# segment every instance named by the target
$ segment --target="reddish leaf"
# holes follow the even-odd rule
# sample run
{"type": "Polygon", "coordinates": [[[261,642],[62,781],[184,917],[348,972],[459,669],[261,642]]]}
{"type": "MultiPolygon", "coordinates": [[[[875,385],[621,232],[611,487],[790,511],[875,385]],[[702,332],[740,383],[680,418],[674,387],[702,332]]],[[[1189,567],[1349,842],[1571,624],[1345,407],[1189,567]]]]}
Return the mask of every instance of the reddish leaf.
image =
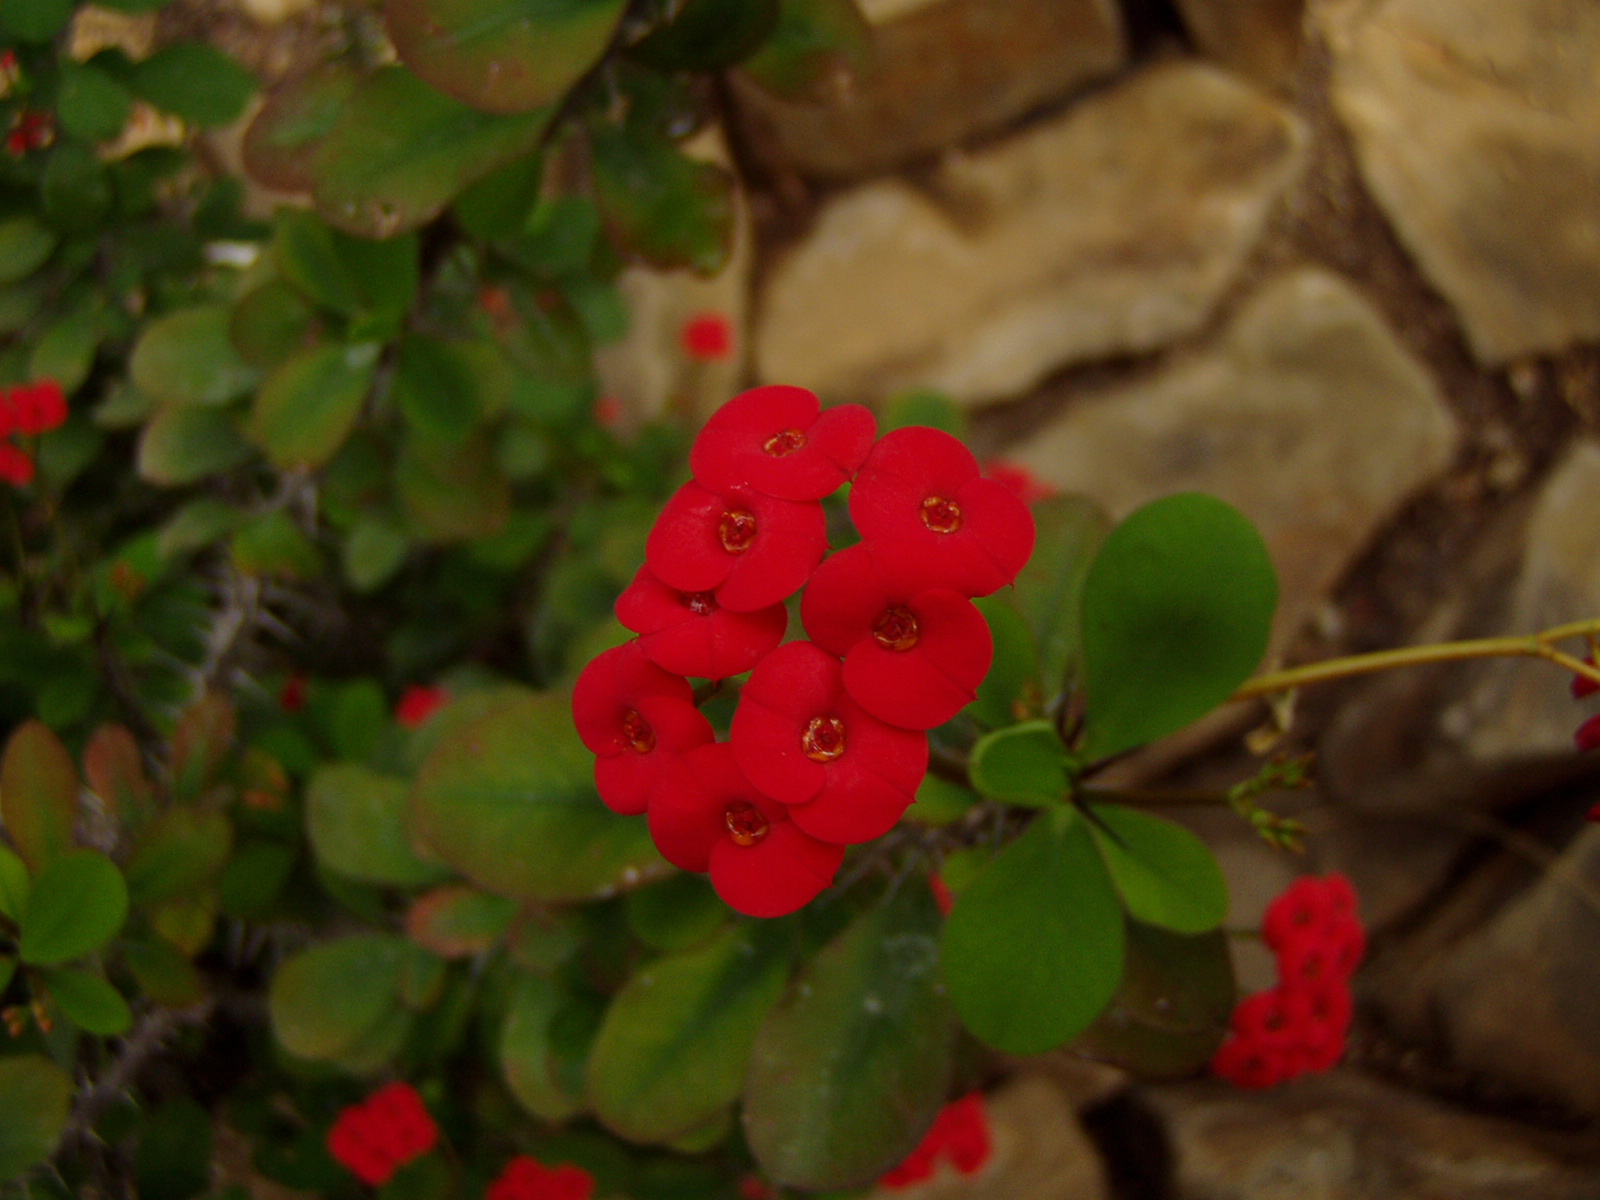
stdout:
{"type": "Polygon", "coordinates": [[[464,958],[489,950],[505,933],[517,911],[517,902],[463,885],[450,885],[434,889],[417,898],[406,917],[406,932],[413,941],[443,958],[464,958]]]}
{"type": "Polygon", "coordinates": [[[77,811],[78,773],[70,755],[55,732],[38,720],[27,720],[13,732],[0,761],[0,816],[19,853],[35,875],[50,860],[72,848],[77,811]]]}
{"type": "Polygon", "coordinates": [[[133,735],[124,725],[104,724],[97,729],[84,750],[83,768],[86,781],[111,816],[126,821],[136,821],[148,811],[154,799],[154,789],[144,770],[143,760],[133,735]]]}

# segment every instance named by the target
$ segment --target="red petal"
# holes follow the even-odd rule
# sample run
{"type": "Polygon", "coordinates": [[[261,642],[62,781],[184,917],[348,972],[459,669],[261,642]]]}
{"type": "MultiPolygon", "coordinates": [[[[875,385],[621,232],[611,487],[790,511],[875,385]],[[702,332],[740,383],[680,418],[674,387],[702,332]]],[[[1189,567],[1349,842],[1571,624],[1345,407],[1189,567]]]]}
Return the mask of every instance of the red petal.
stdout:
{"type": "Polygon", "coordinates": [[[735,613],[722,608],[705,617],[695,617],[672,628],[641,636],[640,643],[646,654],[665,669],[696,677],[717,680],[746,673],[781,642],[787,626],[788,612],[783,604],[747,613],[735,613]]]}
{"type": "MultiPolygon", "coordinates": [[[[630,709],[643,713],[647,701],[660,696],[677,700],[693,710],[693,691],[686,680],[668,673],[649,661],[635,640],[604,652],[591,661],[580,674],[573,691],[573,716],[577,730],[586,747],[598,755],[609,756],[631,749],[622,728],[623,715],[630,709]]],[[[677,718],[668,713],[667,720],[676,723],[677,718]]]]}
{"type": "Polygon", "coordinates": [[[842,697],[834,710],[845,725],[845,754],[822,765],[826,782],[814,800],[790,808],[791,819],[802,829],[823,841],[857,844],[877,838],[895,826],[914,799],[916,791],[926,772],[929,752],[926,734],[889,726],[872,717],[847,697],[842,697]]]}
{"type": "Polygon", "coordinates": [[[10,442],[0,442],[0,479],[16,486],[25,486],[33,480],[36,472],[36,467],[33,459],[23,451],[10,442]]]}
{"type": "Polygon", "coordinates": [[[748,916],[768,918],[786,915],[799,909],[831,885],[845,854],[844,846],[826,844],[806,835],[788,820],[772,823],[766,836],[753,846],[741,846],[724,837],[711,851],[710,878],[719,896],[731,907],[748,916]]]}
{"type": "Polygon", "coordinates": [[[805,585],[827,552],[826,517],[819,501],[795,502],[747,492],[738,497],[756,517],[757,533],[749,548],[736,557],[724,583],[716,589],[716,599],[726,609],[749,612],[782,602],[805,585]]]}
{"type": "Polygon", "coordinates": [[[647,539],[646,558],[653,573],[664,583],[680,591],[693,592],[714,590],[728,575],[739,558],[724,548],[719,535],[720,524],[729,507],[728,500],[690,480],[669,499],[647,539]]]}
{"type": "Polygon", "coordinates": [[[825,781],[824,764],[806,757],[800,741],[807,725],[814,717],[832,714],[843,697],[840,662],[809,642],[795,641],[780,646],[759,663],[744,686],[732,723],[731,742],[736,757],[749,780],[762,792],[789,805],[811,801],[821,790],[825,781]]]}
{"type": "Polygon", "coordinates": [[[852,698],[877,719],[908,729],[928,730],[951,719],[976,697],[976,691],[989,669],[993,656],[993,637],[981,613],[964,597],[945,588],[920,592],[906,604],[919,625],[919,642],[908,650],[887,649],[870,635],[857,641],[844,659],[843,684],[852,698]]]}
{"type": "Polygon", "coordinates": [[[858,405],[841,406],[819,414],[820,404],[813,392],[788,385],[771,385],[746,391],[727,403],[712,416],[691,450],[691,468],[697,480],[712,490],[749,488],[772,496],[795,501],[820,500],[852,477],[870,449],[877,428],[870,411],[858,405]],[[774,439],[796,434],[804,439],[802,444],[774,454],[767,449],[774,439]]]}
{"type": "Polygon", "coordinates": [[[681,869],[698,872],[708,871],[712,847],[728,838],[724,817],[731,798],[746,798],[751,789],[734,764],[727,744],[708,744],[684,755],[666,771],[649,809],[650,834],[662,856],[681,869]]]}
{"type": "Polygon", "coordinates": [[[879,569],[870,543],[863,542],[829,556],[815,571],[802,597],[801,610],[802,621],[807,633],[816,644],[832,655],[844,657],[860,639],[871,636],[873,622],[897,597],[889,575],[879,569]]]}

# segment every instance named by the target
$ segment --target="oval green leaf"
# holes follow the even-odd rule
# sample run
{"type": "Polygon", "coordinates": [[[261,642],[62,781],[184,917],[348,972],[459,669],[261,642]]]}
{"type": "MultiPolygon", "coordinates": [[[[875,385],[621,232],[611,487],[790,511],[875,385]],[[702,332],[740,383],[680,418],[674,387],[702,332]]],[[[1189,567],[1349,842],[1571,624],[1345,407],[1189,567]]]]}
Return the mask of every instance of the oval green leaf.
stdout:
{"type": "Polygon", "coordinates": [[[41,971],[42,982],[54,1005],[63,1016],[86,1032],[99,1036],[120,1036],[132,1026],[133,1012],[119,991],[102,977],[80,969],[66,968],[41,971]]]}
{"type": "Polygon", "coordinates": [[[557,1018],[570,999],[552,982],[543,976],[522,974],[510,998],[498,1048],[500,1066],[508,1088],[521,1106],[534,1116],[545,1121],[562,1122],[582,1111],[585,1103],[581,1093],[571,1088],[560,1065],[555,1037],[557,1018]]]}
{"type": "Polygon", "coordinates": [[[1035,1054],[1057,1047],[1077,1036],[1101,1013],[1121,982],[1124,951],[1124,921],[1116,891],[1082,819],[1069,807],[1043,812],[1022,836],[1002,850],[961,893],[945,926],[941,955],[950,998],[968,1030],[988,1045],[1011,1054],[1035,1054]]]}
{"type": "Polygon", "coordinates": [[[439,883],[453,875],[449,868],[421,857],[414,849],[409,829],[408,780],[380,774],[358,764],[340,763],[322,766],[306,787],[306,828],[316,857],[331,869],[359,881],[405,887],[439,883]]]}
{"type": "Polygon", "coordinates": [[[1001,728],[980,738],[971,751],[969,767],[972,784],[982,795],[1006,803],[1037,807],[1061,804],[1069,797],[1071,787],[1066,767],[1067,753],[1051,721],[1035,720],[1001,728]]]}
{"type": "Polygon", "coordinates": [[[668,871],[656,853],[645,822],[611,813],[593,791],[593,758],[578,739],[565,694],[510,697],[486,715],[442,737],[419,770],[411,800],[418,835],[438,857],[487,890],[525,900],[556,901],[594,898],[668,871]]]}
{"type": "Polygon", "coordinates": [[[938,965],[940,916],[930,890],[912,881],[891,900],[866,911],[811,960],[757,1035],[744,1092],[745,1137],[766,1176],[787,1186],[822,1192],[865,1184],[908,1155],[935,1120],[949,1088],[957,1024],[941,983],[938,965]]]}
{"type": "Polygon", "coordinates": [[[603,54],[626,7],[626,0],[390,0],[386,7],[387,27],[402,60],[425,82],[479,110],[504,114],[525,113],[556,102],[603,54]]]}
{"type": "Polygon", "coordinates": [[[180,486],[241,466],[255,456],[255,448],[242,436],[234,411],[177,405],[162,408],[146,425],[140,437],[137,454],[137,472],[146,481],[164,486],[180,486]]]}
{"type": "Polygon", "coordinates": [[[1277,598],[1276,578],[1264,542],[1250,521],[1222,500],[1195,492],[1166,497],[1140,508],[1108,535],[1085,580],[1082,599],[1084,681],[1087,697],[1084,753],[1095,759],[1112,756],[1175,731],[1220,705],[1252,673],[1265,652],[1277,598]]]}
{"type": "Polygon", "coordinates": [[[229,860],[234,841],[232,824],[224,813],[187,806],[169,808],[143,831],[125,867],[131,902],[140,906],[190,893],[216,880],[229,860]]]}
{"type": "Polygon", "coordinates": [[[334,344],[317,346],[290,356],[268,377],[256,397],[247,432],[274,465],[286,470],[320,466],[333,457],[353,429],[375,374],[380,346],[374,343],[359,343],[349,346],[334,344]]]}
{"type": "Polygon", "coordinates": [[[664,132],[639,122],[596,127],[591,132],[591,164],[596,194],[609,231],[620,248],[661,269],[687,267],[704,276],[716,274],[726,262],[731,249],[734,224],[733,177],[717,164],[687,157],[664,132]]]}
{"type": "Polygon", "coordinates": [[[1134,919],[1179,933],[1194,934],[1217,928],[1227,915],[1228,891],[1222,872],[1209,847],[1194,832],[1165,819],[1118,805],[1095,805],[1091,810],[1098,822],[1093,829],[1094,838],[1129,913],[1134,919]]]}
{"type": "Polygon", "coordinates": [[[252,389],[261,375],[238,356],[230,337],[231,310],[219,304],[182,310],[157,318],[145,326],[133,349],[129,368],[136,387],[161,402],[178,405],[222,405],[252,389]]]}
{"type": "Polygon", "coordinates": [[[734,66],[758,50],[776,31],[782,6],[781,0],[687,0],[673,9],[671,17],[626,51],[630,57],[661,71],[715,71],[734,66]]]}
{"type": "Polygon", "coordinates": [[[11,1180],[43,1160],[52,1152],[67,1122],[74,1090],[72,1078],[53,1062],[39,1055],[27,1054],[0,1058],[0,1180],[11,1180]]]}
{"type": "Polygon", "coordinates": [[[31,892],[31,877],[24,862],[5,843],[0,843],[0,914],[14,921],[19,921],[31,892]]]}
{"type": "Polygon", "coordinates": [[[598,1119],[615,1133],[635,1142],[669,1143],[707,1123],[740,1095],[755,1034],[785,989],[793,948],[792,930],[783,922],[751,922],[735,927],[700,949],[658,959],[641,968],[614,997],[594,1044],[588,1064],[588,1097],[598,1119]]]}
{"type": "Polygon", "coordinates": [[[1084,581],[1100,547],[1113,524],[1100,505],[1084,496],[1051,496],[1031,505],[1037,533],[1034,553],[1016,579],[1011,598],[1031,628],[1038,650],[1038,670],[1048,704],[1079,669],[1081,653],[1081,600],[1084,581]]]}
{"type": "Polygon", "coordinates": [[[30,275],[47,261],[58,243],[58,236],[31,215],[23,214],[0,221],[0,283],[14,283],[30,275]]]}
{"type": "Polygon", "coordinates": [[[292,76],[275,85],[246,131],[241,146],[244,167],[250,176],[267,187],[283,191],[310,192],[315,183],[313,168],[315,156],[360,82],[360,74],[342,63],[331,63],[303,75],[292,76]]]}
{"type": "Polygon", "coordinates": [[[183,42],[164,47],[136,65],[129,80],[134,91],[154,106],[206,128],[225,125],[239,117],[257,88],[257,81],[245,68],[209,42],[183,42]]]}
{"type": "Polygon", "coordinates": [[[40,720],[26,720],[13,731],[0,758],[0,819],[23,859],[36,875],[48,862],[71,849],[78,809],[78,772],[67,749],[58,736],[40,720]]]}
{"type": "Polygon", "coordinates": [[[282,964],[272,981],[269,994],[269,1017],[278,1041],[292,1054],[307,1059],[337,1059],[356,1051],[362,1043],[376,1035],[400,1007],[399,989],[412,949],[402,937],[384,934],[366,934],[321,943],[282,964]]]}
{"type": "Polygon", "coordinates": [[[463,885],[438,887],[418,897],[406,915],[406,933],[414,942],[444,959],[464,958],[489,951],[505,936],[518,912],[516,901],[463,885]]]}
{"type": "Polygon", "coordinates": [[[57,966],[101,949],[122,929],[129,907],[128,890],[121,873],[108,857],[94,850],[74,850],[50,861],[37,875],[22,922],[19,952],[23,961],[36,966],[57,966]]]}

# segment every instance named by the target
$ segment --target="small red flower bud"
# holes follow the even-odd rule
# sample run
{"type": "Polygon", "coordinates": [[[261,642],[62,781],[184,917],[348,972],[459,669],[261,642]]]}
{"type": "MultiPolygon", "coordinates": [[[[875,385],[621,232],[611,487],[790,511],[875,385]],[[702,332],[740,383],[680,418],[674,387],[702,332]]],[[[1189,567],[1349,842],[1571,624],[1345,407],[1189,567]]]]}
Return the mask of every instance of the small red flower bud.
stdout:
{"type": "Polygon", "coordinates": [[[36,473],[35,460],[13,444],[8,442],[0,442],[0,479],[15,486],[25,486],[33,481],[36,473]]]}
{"type": "Polygon", "coordinates": [[[303,710],[307,702],[309,687],[309,677],[303,672],[295,672],[285,681],[279,696],[279,705],[284,712],[297,712],[303,710]]]}
{"type": "Polygon", "coordinates": [[[733,355],[734,341],[732,322],[720,312],[709,311],[693,315],[682,326],[680,337],[683,351],[690,358],[699,361],[716,361],[729,358],[733,355]]]}
{"type": "Polygon", "coordinates": [[[63,389],[51,378],[13,388],[9,396],[11,412],[16,431],[26,435],[35,435],[51,431],[64,423],[69,412],[63,389]]]}
{"type": "Polygon", "coordinates": [[[425,723],[432,715],[449,702],[450,696],[447,690],[436,686],[412,685],[405,689],[395,707],[395,719],[401,725],[408,728],[416,728],[425,723]]]}

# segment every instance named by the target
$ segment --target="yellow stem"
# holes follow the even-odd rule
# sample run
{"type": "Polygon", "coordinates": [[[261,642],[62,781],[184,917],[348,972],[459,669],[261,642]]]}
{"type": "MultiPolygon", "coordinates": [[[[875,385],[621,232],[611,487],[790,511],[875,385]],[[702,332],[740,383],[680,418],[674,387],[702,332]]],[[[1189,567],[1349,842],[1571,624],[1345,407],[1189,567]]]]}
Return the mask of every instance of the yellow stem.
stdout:
{"type": "Polygon", "coordinates": [[[1480,658],[1520,656],[1539,657],[1600,685],[1600,667],[1557,649],[1553,643],[1572,637],[1600,637],[1600,618],[1554,627],[1535,635],[1489,638],[1434,644],[1367,653],[1266,673],[1244,683],[1231,698],[1237,700],[1269,695],[1305,686],[1405,666],[1480,658]]]}

